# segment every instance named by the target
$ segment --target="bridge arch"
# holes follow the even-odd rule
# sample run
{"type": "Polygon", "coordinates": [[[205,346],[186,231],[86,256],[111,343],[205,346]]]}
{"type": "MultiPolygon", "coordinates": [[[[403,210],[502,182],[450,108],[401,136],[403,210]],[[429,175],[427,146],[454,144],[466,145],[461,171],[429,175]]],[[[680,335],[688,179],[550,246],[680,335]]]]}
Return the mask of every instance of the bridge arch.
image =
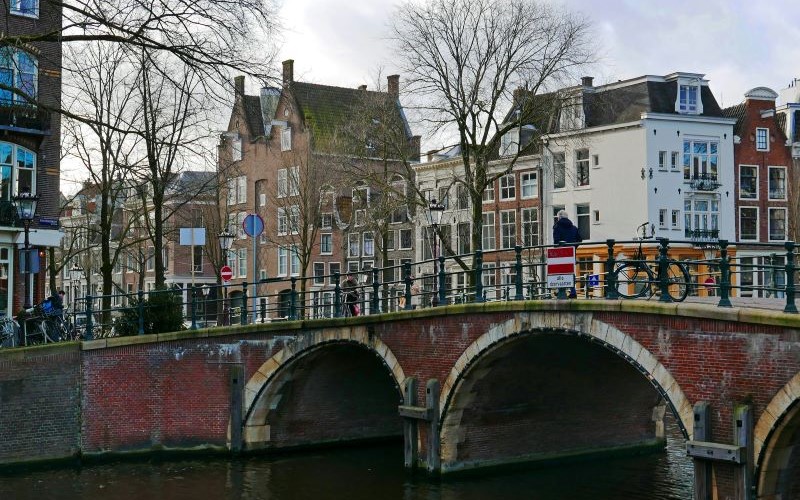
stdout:
{"type": "Polygon", "coordinates": [[[771,498],[781,493],[788,498],[796,498],[800,493],[800,433],[800,373],[798,373],[782,388],[778,391],[765,409],[754,428],[754,448],[759,498],[771,498]]]}
{"type": "MultiPolygon", "coordinates": [[[[684,437],[690,440],[693,430],[693,413],[691,404],[678,383],[656,357],[632,338],[614,327],[592,318],[591,313],[571,314],[550,314],[520,313],[514,318],[494,325],[463,352],[443,384],[439,402],[442,418],[440,437],[442,446],[441,455],[443,469],[462,466],[457,464],[460,460],[458,446],[463,439],[465,431],[462,427],[462,420],[466,407],[471,404],[472,385],[481,378],[470,372],[486,370],[481,362],[499,366],[502,362],[491,358],[500,356],[494,352],[505,348],[512,342],[548,335],[552,338],[584,339],[586,345],[594,344],[602,347],[637,370],[672,408],[684,437]]],[[[646,385],[640,377],[636,377],[640,384],[646,385]]]]}
{"type": "MultiPolygon", "coordinates": [[[[386,374],[385,380],[375,381],[381,377],[365,378],[365,383],[381,384],[379,397],[383,406],[387,406],[399,430],[400,420],[396,418],[396,409],[402,397],[400,388],[405,376],[399,362],[386,344],[371,334],[366,326],[349,327],[331,328],[308,332],[290,342],[282,349],[261,365],[245,384],[243,448],[248,449],[266,448],[275,446],[269,419],[276,409],[294,394],[287,388],[310,371],[306,371],[304,365],[323,362],[325,356],[336,355],[346,360],[345,364],[358,363],[359,369],[386,374]]],[[[376,387],[369,387],[369,391],[376,392],[376,387]]]]}

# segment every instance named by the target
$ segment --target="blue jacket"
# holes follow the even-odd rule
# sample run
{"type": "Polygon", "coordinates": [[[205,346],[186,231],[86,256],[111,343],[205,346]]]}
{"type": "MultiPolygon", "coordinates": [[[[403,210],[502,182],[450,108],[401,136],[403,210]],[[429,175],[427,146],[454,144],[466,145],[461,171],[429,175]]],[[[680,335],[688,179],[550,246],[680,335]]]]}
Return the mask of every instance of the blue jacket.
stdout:
{"type": "Polygon", "coordinates": [[[582,241],[578,229],[568,218],[565,217],[558,220],[553,227],[553,242],[556,244],[562,241],[568,243],[578,243],[582,241]]]}

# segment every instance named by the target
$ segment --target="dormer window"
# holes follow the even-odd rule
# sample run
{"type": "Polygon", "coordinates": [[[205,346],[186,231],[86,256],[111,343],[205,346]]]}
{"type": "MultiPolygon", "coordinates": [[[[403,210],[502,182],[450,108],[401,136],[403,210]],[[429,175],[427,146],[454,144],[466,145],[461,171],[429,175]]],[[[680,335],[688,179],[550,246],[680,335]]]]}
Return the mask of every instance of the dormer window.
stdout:
{"type": "Polygon", "coordinates": [[[699,86],[696,84],[681,84],[679,87],[678,113],[695,114],[699,114],[701,111],[699,105],[699,86]]]}

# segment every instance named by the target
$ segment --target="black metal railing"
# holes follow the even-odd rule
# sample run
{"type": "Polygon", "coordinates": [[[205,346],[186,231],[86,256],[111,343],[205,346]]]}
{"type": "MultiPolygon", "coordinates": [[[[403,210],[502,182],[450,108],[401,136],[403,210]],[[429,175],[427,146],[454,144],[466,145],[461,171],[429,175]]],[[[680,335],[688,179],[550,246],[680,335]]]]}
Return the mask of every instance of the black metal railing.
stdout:
{"type": "Polygon", "coordinates": [[[713,173],[700,173],[702,174],[693,175],[689,180],[691,188],[697,191],[713,191],[719,188],[722,184],[718,182],[717,174],[713,173]]]}
{"type": "Polygon", "coordinates": [[[699,242],[697,241],[708,242],[720,239],[719,238],[719,229],[696,229],[694,230],[686,228],[684,232],[686,238],[689,239],[693,242],[699,242]]]}
{"type": "Polygon", "coordinates": [[[50,127],[50,113],[41,107],[29,104],[8,102],[0,102],[0,128],[19,129],[33,130],[44,132],[48,131],[50,127]]]}

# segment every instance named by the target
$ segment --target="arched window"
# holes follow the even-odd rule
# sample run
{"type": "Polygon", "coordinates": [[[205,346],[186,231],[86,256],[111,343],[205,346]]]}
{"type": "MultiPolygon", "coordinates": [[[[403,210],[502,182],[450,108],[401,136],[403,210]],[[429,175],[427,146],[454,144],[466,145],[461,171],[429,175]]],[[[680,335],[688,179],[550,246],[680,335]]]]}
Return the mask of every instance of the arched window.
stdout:
{"type": "Polygon", "coordinates": [[[10,201],[12,195],[22,192],[37,193],[36,180],[36,154],[32,151],[12,143],[0,142],[0,201],[10,201]]]}
{"type": "MultiPolygon", "coordinates": [[[[32,98],[37,97],[38,79],[38,61],[34,56],[16,48],[6,47],[0,50],[0,84],[18,89],[32,98]]],[[[7,88],[1,88],[0,93],[0,103],[30,103],[25,97],[7,88]]]]}

